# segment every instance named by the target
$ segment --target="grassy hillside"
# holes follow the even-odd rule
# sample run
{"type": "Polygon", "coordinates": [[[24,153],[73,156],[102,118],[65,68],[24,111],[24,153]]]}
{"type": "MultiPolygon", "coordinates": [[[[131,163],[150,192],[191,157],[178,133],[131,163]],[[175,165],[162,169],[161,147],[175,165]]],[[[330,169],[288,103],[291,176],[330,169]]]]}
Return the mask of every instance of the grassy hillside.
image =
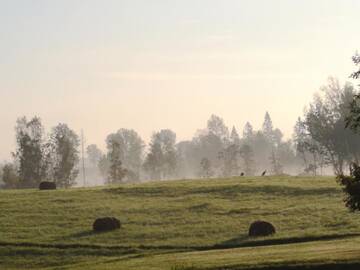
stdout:
{"type": "Polygon", "coordinates": [[[357,214],[349,213],[342,202],[343,194],[333,178],[266,177],[262,178],[239,178],[164,182],[96,188],[49,191],[28,190],[0,191],[0,269],[7,269],[38,269],[213,269],[234,269],[305,264],[313,265],[339,263],[351,263],[355,265],[360,259],[360,218],[357,214]],[[274,224],[278,232],[273,237],[251,239],[247,237],[248,225],[259,218],[274,224]],[[118,231],[94,234],[91,227],[95,218],[108,215],[118,217],[124,226],[118,231]]]}

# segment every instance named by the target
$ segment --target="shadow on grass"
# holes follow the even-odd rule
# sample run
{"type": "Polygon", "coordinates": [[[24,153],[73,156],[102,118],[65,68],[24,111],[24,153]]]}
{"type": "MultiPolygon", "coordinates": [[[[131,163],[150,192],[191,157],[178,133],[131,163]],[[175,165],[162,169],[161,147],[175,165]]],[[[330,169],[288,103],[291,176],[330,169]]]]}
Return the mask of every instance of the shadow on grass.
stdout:
{"type": "Polygon", "coordinates": [[[85,231],[79,232],[72,234],[71,234],[66,237],[61,239],[77,238],[87,237],[90,236],[100,234],[99,232],[95,232],[92,230],[87,230],[85,231]]]}
{"type": "Polygon", "coordinates": [[[202,186],[204,187],[192,187],[194,188],[175,186],[177,187],[168,187],[164,186],[158,187],[123,187],[103,189],[103,192],[120,195],[140,197],[167,197],[204,194],[212,194],[225,197],[233,197],[239,194],[250,194],[259,193],[270,194],[273,196],[314,196],[328,194],[334,194],[338,193],[341,194],[341,190],[337,188],[309,188],[293,187],[277,185],[272,185],[252,186],[239,184],[237,185],[228,185],[212,187],[202,186]]]}
{"type": "Polygon", "coordinates": [[[342,262],[340,263],[334,263],[310,265],[298,265],[290,266],[282,265],[278,266],[256,267],[251,267],[249,268],[241,266],[233,266],[217,268],[183,268],[183,270],[201,270],[199,269],[205,270],[203,269],[210,270],[264,270],[346,270],[356,270],[360,269],[360,262],[352,262],[346,263],[342,262]]]}
{"type": "Polygon", "coordinates": [[[266,239],[256,240],[256,238],[251,238],[246,235],[242,235],[225,241],[214,245],[211,249],[223,249],[241,247],[254,247],[259,246],[280,245],[287,244],[302,243],[316,241],[321,241],[334,240],[343,239],[360,236],[360,233],[348,233],[350,234],[333,235],[313,236],[297,237],[283,238],[275,239],[269,238],[271,239],[266,239]]]}
{"type": "MultiPolygon", "coordinates": [[[[55,241],[66,240],[71,240],[83,238],[90,237],[94,237],[100,235],[108,234],[116,232],[116,230],[106,231],[101,231],[97,232],[92,230],[84,230],[86,231],[82,231],[60,237],[56,239],[55,240],[55,241]]],[[[1,246],[1,241],[0,244],[1,246]]]]}
{"type": "Polygon", "coordinates": [[[21,246],[17,245],[16,247],[12,246],[11,247],[7,246],[6,248],[0,246],[0,261],[2,260],[1,258],[17,258],[15,257],[30,258],[35,257],[39,258],[44,257],[42,258],[54,257],[52,258],[61,257],[65,257],[69,256],[73,258],[85,256],[87,257],[92,256],[104,256],[108,257],[119,256],[134,256],[143,255],[144,252],[137,249],[125,248],[119,249],[121,248],[116,249],[100,248],[96,249],[92,248],[94,247],[88,248],[82,246],[79,248],[60,248],[62,249],[52,247],[48,248],[43,246],[31,246],[27,245],[25,246],[21,246]]]}
{"type": "MultiPolygon", "coordinates": [[[[256,238],[250,238],[244,235],[234,238],[225,241],[211,246],[190,246],[158,245],[154,246],[150,245],[140,245],[136,246],[126,245],[115,245],[111,246],[91,244],[49,244],[22,242],[13,243],[0,241],[0,247],[30,247],[43,248],[66,249],[72,249],[81,248],[85,249],[122,250],[165,250],[169,251],[174,250],[178,252],[185,251],[202,251],[222,249],[227,249],[245,247],[252,247],[263,246],[278,245],[309,242],[316,241],[322,241],[343,239],[360,236],[360,233],[351,233],[353,234],[332,235],[316,236],[298,237],[275,239],[268,239],[256,240],[256,238]]],[[[77,235],[85,235],[90,232],[86,231],[85,232],[74,234],[77,235]]],[[[90,233],[90,235],[96,234],[98,233],[90,233]]],[[[107,234],[111,232],[103,232],[107,234]]]]}

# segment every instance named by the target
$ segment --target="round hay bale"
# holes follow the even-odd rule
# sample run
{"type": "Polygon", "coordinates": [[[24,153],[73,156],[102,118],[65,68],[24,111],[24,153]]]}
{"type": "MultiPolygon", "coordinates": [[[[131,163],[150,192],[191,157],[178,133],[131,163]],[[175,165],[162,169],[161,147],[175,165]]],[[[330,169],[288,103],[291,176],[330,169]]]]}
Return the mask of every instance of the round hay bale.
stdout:
{"type": "Polygon", "coordinates": [[[250,225],[249,232],[249,236],[253,237],[260,236],[268,236],[273,234],[276,232],[275,228],[271,223],[264,221],[255,221],[250,225]]]}
{"type": "Polygon", "coordinates": [[[106,217],[102,218],[97,218],[93,224],[93,230],[97,232],[111,231],[112,230],[118,229],[121,227],[121,223],[120,222],[117,218],[111,217],[106,217]]]}
{"type": "Polygon", "coordinates": [[[39,189],[42,190],[55,190],[56,188],[56,183],[54,182],[44,181],[39,184],[39,189]]]}

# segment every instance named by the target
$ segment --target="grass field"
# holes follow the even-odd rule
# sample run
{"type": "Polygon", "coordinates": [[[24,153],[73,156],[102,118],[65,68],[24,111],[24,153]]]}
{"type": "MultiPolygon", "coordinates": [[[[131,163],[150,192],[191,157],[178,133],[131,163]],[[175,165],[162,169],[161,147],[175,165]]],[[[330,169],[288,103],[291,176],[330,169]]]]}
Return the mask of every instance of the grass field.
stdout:
{"type": "Polygon", "coordinates": [[[200,269],[251,269],[255,268],[276,269],[303,269],[304,264],[310,269],[360,269],[360,216],[347,210],[344,206],[342,193],[334,178],[328,177],[309,178],[297,177],[259,177],[255,178],[242,178],[153,182],[144,184],[50,191],[26,190],[0,191],[0,269],[167,269],[171,270],[200,269]],[[275,225],[277,232],[274,236],[266,238],[248,238],[247,234],[250,223],[259,219],[269,221],[275,225]],[[103,216],[116,216],[122,221],[122,229],[105,233],[92,233],[92,224],[94,219],[103,216]]]}

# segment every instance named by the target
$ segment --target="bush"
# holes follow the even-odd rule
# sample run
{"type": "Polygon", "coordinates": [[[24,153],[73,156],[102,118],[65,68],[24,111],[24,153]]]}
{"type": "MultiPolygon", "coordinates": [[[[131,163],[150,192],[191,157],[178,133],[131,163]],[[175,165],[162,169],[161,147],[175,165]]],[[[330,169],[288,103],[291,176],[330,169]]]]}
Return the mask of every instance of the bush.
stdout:
{"type": "Polygon", "coordinates": [[[268,236],[273,234],[276,232],[275,228],[271,223],[264,221],[255,221],[250,225],[249,232],[249,236],[253,237],[260,236],[268,236]]]}
{"type": "Polygon", "coordinates": [[[43,181],[45,182],[41,182],[39,185],[39,189],[42,190],[55,190],[56,188],[56,184],[55,182],[43,181]]]}
{"type": "Polygon", "coordinates": [[[337,179],[339,183],[343,186],[343,190],[346,195],[345,199],[344,200],[346,207],[350,209],[352,211],[359,211],[360,209],[360,168],[357,164],[353,163],[350,167],[350,176],[341,175],[337,176],[337,179]]]}
{"type": "Polygon", "coordinates": [[[106,217],[102,218],[97,218],[93,224],[93,230],[97,232],[111,231],[112,230],[118,229],[121,227],[121,223],[120,222],[117,218],[111,217],[106,217]]]}

